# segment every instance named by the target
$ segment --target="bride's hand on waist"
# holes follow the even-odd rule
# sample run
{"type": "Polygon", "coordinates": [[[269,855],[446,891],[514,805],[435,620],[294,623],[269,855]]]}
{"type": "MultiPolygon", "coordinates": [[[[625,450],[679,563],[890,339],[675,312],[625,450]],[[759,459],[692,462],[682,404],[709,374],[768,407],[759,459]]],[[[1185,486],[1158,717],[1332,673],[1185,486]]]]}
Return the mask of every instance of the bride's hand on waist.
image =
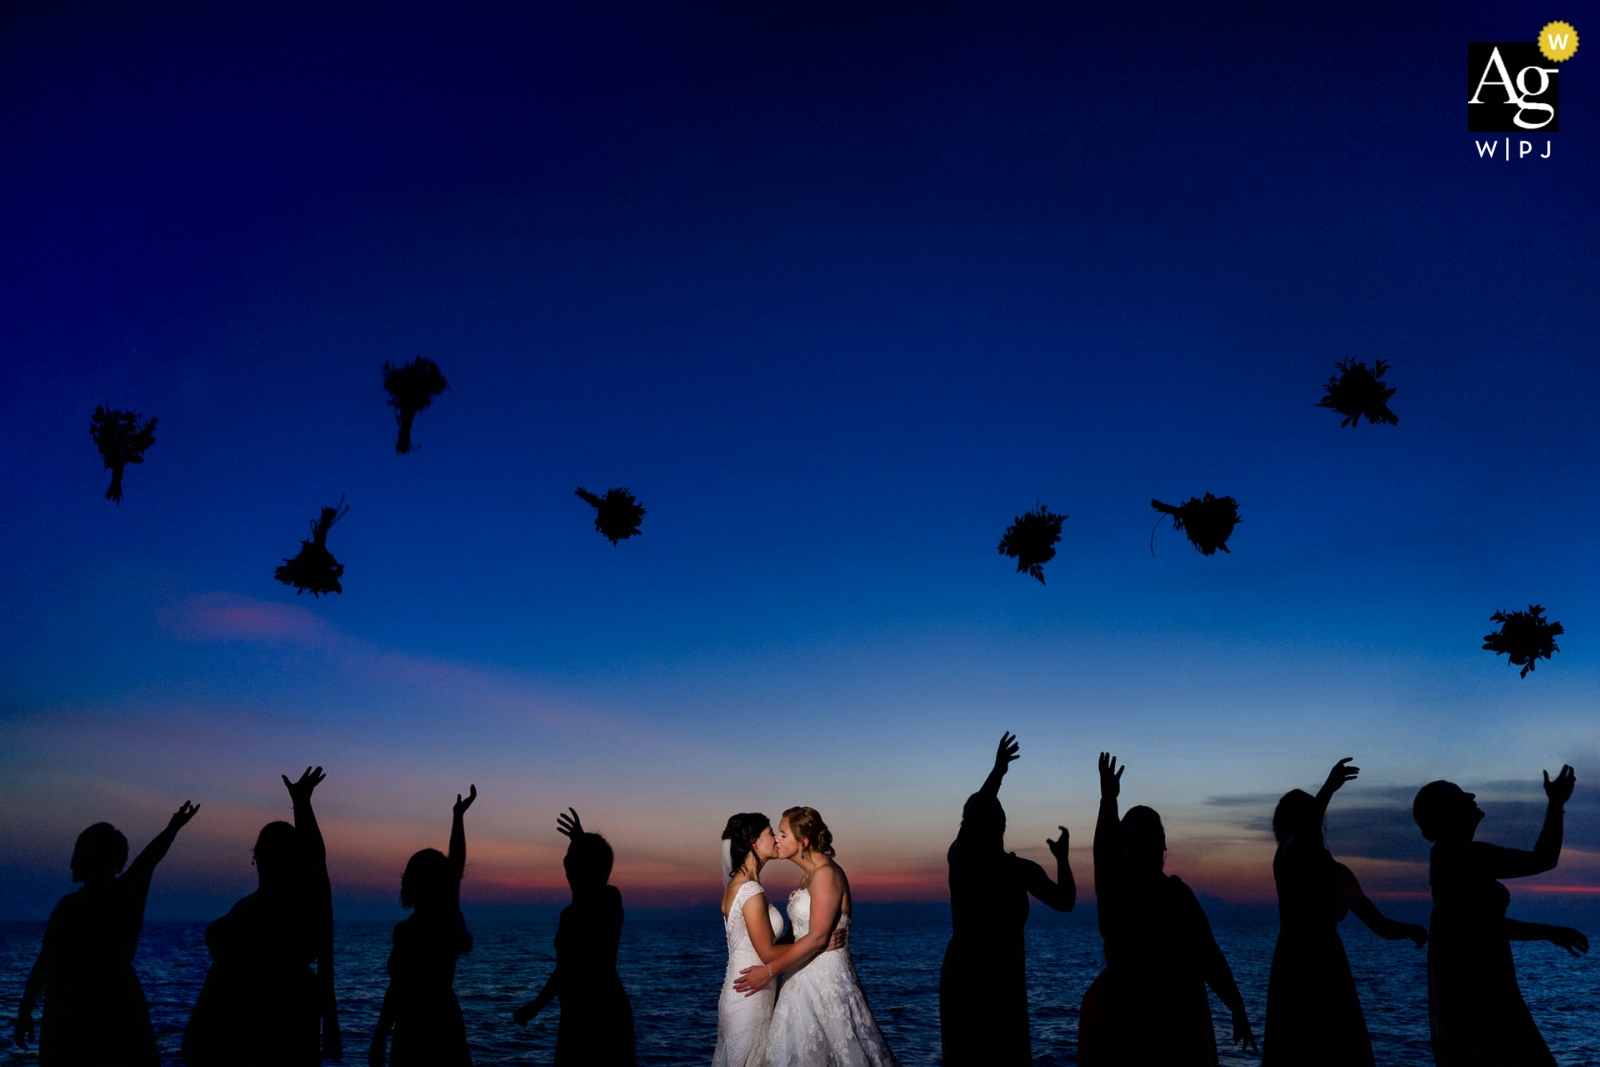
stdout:
{"type": "Polygon", "coordinates": [[[735,980],[733,987],[735,991],[743,993],[748,997],[762,990],[774,978],[770,965],[762,964],[757,966],[748,967],[741,970],[739,978],[735,980]]]}
{"type": "Polygon", "coordinates": [[[849,941],[847,928],[842,926],[836,927],[824,951],[832,951],[847,948],[849,941]]]}

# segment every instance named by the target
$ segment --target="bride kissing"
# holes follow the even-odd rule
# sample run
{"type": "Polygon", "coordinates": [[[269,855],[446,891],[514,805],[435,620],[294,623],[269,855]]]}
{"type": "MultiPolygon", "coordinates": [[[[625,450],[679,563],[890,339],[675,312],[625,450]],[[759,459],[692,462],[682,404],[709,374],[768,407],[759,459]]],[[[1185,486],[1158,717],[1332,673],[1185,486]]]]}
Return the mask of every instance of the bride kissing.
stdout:
{"type": "Polygon", "coordinates": [[[851,961],[848,944],[835,948],[830,942],[836,933],[849,931],[851,907],[850,885],[843,869],[835,862],[831,834],[820,815],[809,806],[786,809],[772,843],[775,856],[795,863],[803,871],[800,884],[789,897],[788,913],[795,940],[772,958],[742,969],[732,988],[750,998],[762,994],[777,975],[786,976],[767,1029],[764,1055],[756,1062],[767,1067],[899,1067],[872,1015],[851,961]]]}

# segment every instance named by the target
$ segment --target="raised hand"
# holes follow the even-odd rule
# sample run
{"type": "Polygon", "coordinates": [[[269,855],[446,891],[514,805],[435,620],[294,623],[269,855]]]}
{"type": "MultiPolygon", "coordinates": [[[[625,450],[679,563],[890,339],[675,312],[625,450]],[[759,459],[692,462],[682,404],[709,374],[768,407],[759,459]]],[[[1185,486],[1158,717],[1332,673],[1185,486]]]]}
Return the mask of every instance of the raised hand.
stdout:
{"type": "Polygon", "coordinates": [[[1572,956],[1577,957],[1588,951],[1589,945],[1587,937],[1581,932],[1573,928],[1556,926],[1551,928],[1548,938],[1551,943],[1568,951],[1572,956]]]}
{"type": "Polygon", "coordinates": [[[1562,769],[1554,780],[1550,778],[1547,771],[1543,771],[1544,781],[1544,788],[1551,802],[1558,804],[1564,804],[1569,800],[1573,793],[1575,785],[1575,773],[1571,765],[1563,765],[1562,769]]]}
{"type": "Polygon", "coordinates": [[[1015,736],[1009,732],[1004,732],[998,745],[993,768],[993,773],[997,775],[1004,775],[1008,769],[1010,763],[1019,758],[1019,746],[1015,736]]]}
{"type": "Polygon", "coordinates": [[[1358,776],[1360,768],[1349,765],[1354,757],[1346,757],[1337,762],[1329,773],[1323,787],[1323,791],[1330,795],[1338,790],[1342,785],[1358,776]]]}
{"type": "Polygon", "coordinates": [[[1068,859],[1069,830],[1064,826],[1057,826],[1061,832],[1058,840],[1047,839],[1047,844],[1052,854],[1059,861],[1064,862],[1068,859]]]}
{"type": "Polygon", "coordinates": [[[1101,795],[1103,800],[1116,799],[1120,793],[1120,780],[1126,766],[1118,767],[1116,759],[1108,753],[1102,752],[1099,756],[1098,765],[1101,787],[1101,795]]]}
{"type": "Polygon", "coordinates": [[[199,805],[195,805],[186,800],[177,812],[172,815],[169,821],[168,830],[174,832],[182,828],[193,816],[199,809],[199,805]]]}
{"type": "Polygon", "coordinates": [[[574,808],[569,807],[570,816],[565,813],[558,814],[558,832],[566,836],[571,840],[575,840],[584,834],[579,817],[574,808]]]}
{"type": "Polygon", "coordinates": [[[469,793],[464,800],[459,793],[453,808],[453,815],[459,817],[468,809],[475,800],[477,795],[475,784],[469,785],[469,793]]]}
{"type": "Polygon", "coordinates": [[[290,794],[292,802],[297,805],[302,803],[309,804],[313,790],[326,778],[321,766],[307,768],[298,781],[292,783],[286,775],[281,777],[290,794]]]}

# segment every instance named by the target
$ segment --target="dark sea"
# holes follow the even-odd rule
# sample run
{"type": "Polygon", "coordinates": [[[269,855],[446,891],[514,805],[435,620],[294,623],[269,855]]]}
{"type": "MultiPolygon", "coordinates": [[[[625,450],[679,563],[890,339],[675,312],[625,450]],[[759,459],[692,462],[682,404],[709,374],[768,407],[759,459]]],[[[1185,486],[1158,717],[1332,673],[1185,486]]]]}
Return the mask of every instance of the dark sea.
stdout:
{"type": "MultiPolygon", "coordinates": [[[[706,913],[629,913],[618,964],[634,1010],[641,1066],[709,1065],[715,1044],[716,1004],[726,960],[720,916],[710,907],[706,913]]],[[[939,1064],[937,977],[949,931],[947,905],[858,905],[851,932],[852,954],[875,1015],[902,1064],[939,1064]]],[[[551,1064],[557,1014],[555,1005],[523,1030],[510,1019],[514,1007],[533,997],[553,966],[554,917],[519,921],[474,921],[468,911],[476,948],[460,961],[455,987],[465,1014],[475,1065],[551,1064]]],[[[1092,918],[1046,916],[1030,920],[1028,940],[1033,1046],[1040,1067],[1075,1064],[1078,1002],[1102,966],[1101,945],[1092,918]]],[[[1429,1067],[1424,953],[1407,942],[1384,943],[1351,919],[1341,927],[1381,1066],[1429,1067]]],[[[1547,944],[1514,945],[1523,992],[1548,1043],[1562,1065],[1600,1064],[1600,953],[1578,960],[1547,944]]],[[[177,1065],[181,1034],[209,964],[203,940],[205,923],[146,922],[136,965],[152,1009],[164,1063],[177,1065]]],[[[348,922],[339,924],[336,943],[337,981],[348,1064],[362,1064],[384,991],[392,922],[348,922]]],[[[1260,1036],[1276,922],[1221,919],[1214,924],[1260,1036]]],[[[43,923],[0,923],[0,1011],[11,1020],[43,931],[43,923]]],[[[1257,1059],[1228,1048],[1229,1017],[1212,998],[1223,1064],[1242,1064],[1257,1059]]],[[[5,1046],[0,1065],[35,1063],[37,1053],[5,1046]]]]}

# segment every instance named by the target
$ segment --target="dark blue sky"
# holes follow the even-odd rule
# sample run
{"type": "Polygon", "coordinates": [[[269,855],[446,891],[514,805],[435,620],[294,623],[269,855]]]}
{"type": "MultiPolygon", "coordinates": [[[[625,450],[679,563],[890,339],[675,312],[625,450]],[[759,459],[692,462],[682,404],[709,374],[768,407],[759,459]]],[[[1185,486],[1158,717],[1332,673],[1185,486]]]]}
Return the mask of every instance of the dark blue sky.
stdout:
{"type": "MultiPolygon", "coordinates": [[[[0,442],[8,456],[0,530],[3,851],[26,888],[0,906],[22,912],[58,892],[72,833],[99,817],[142,827],[191,794],[216,814],[180,868],[226,892],[249,873],[218,856],[275,811],[280,770],[324,762],[351,885],[386,885],[468,779],[484,791],[485,883],[506,890],[560,883],[544,812],[572,804],[608,824],[624,881],[689,893],[726,811],[812,802],[861,844],[844,858],[890,892],[936,892],[953,819],[1005,727],[1023,734],[1011,823],[1025,852],[1065,818],[1089,841],[1095,752],[1118,750],[1174,828],[1174,866],[1220,892],[1259,892],[1266,846],[1256,809],[1205,801],[1313,785],[1339,755],[1357,755],[1378,800],[1434,777],[1535,783],[1541,766],[1598,773],[1595,537],[1600,99],[1585,48],[1561,67],[1561,124],[1548,159],[1481,160],[1465,124],[1465,42],[1530,39],[1550,17],[1594,27],[1590,6],[1531,14],[1519,5],[1276,9],[1085,11],[1060,3],[413,6],[35,4],[0,11],[0,442]],[[1336,359],[1389,360],[1399,426],[1346,429],[1314,404],[1336,359]],[[1559,656],[1525,679],[1479,648],[1491,612],[1536,601],[1568,627],[1559,656]],[[347,568],[343,596],[310,603],[270,579],[322,504],[351,503],[328,543],[347,568]],[[86,429],[98,402],[159,416],[158,440],[114,507],[86,429]],[[397,458],[378,367],[422,353],[439,362],[452,386],[416,424],[417,453],[397,458]],[[1148,508],[1208,491],[1237,496],[1243,517],[1229,556],[1199,557],[1148,508]],[[1038,501],[1071,515],[1043,589],[994,552],[1005,525],[1038,501]],[[648,509],[642,537],[613,548],[594,533],[574,487],[630,486],[648,509]]],[[[1568,881],[1600,882],[1593,835],[1569,838],[1568,881]]]]}

